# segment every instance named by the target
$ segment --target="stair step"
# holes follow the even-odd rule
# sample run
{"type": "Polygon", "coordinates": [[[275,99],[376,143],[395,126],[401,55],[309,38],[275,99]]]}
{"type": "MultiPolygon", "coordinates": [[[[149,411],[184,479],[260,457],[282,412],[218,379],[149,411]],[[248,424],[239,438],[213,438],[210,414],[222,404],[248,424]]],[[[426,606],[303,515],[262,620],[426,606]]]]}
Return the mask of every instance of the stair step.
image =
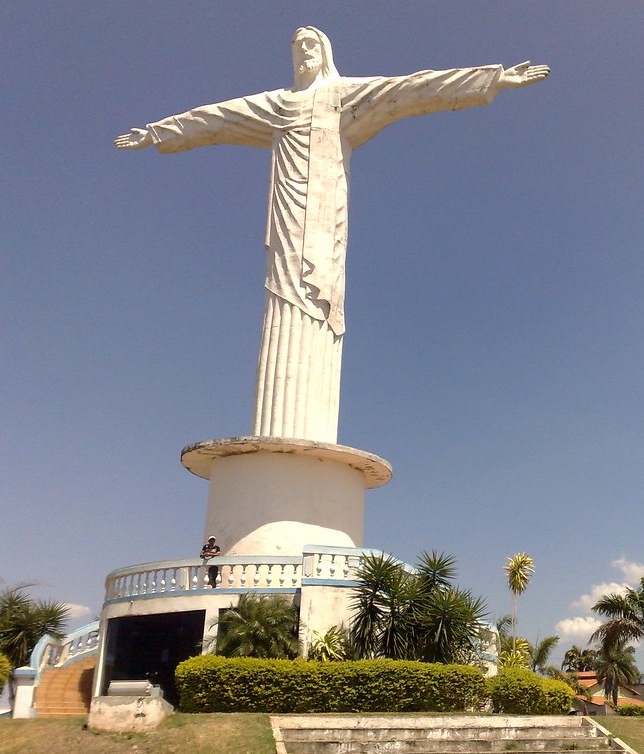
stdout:
{"type": "Polygon", "coordinates": [[[36,716],[41,717],[84,716],[88,714],[91,698],[91,689],[96,657],[88,657],[62,668],[48,668],[43,671],[40,682],[36,690],[35,700],[36,716]]]}
{"type": "Polygon", "coordinates": [[[466,754],[471,751],[479,754],[492,752],[496,754],[516,752],[523,754],[534,752],[538,753],[597,751],[607,746],[601,739],[591,739],[574,746],[568,743],[555,741],[541,742],[530,741],[528,745],[516,746],[513,742],[502,740],[496,741],[493,746],[482,746],[481,740],[463,741],[458,747],[444,746],[446,742],[430,741],[422,737],[390,736],[363,738],[359,739],[333,738],[295,741],[286,737],[284,738],[289,754],[316,754],[323,751],[341,751],[345,754],[352,752],[365,752],[378,751],[397,750],[408,752],[423,752],[423,754],[466,754]]]}
{"type": "Polygon", "coordinates": [[[525,746],[536,741],[540,743],[561,742],[570,749],[575,749],[587,739],[594,741],[599,740],[591,729],[586,728],[572,729],[541,728],[529,729],[457,729],[410,727],[398,726],[390,728],[385,725],[377,728],[350,728],[346,729],[333,727],[287,728],[282,729],[283,736],[289,740],[308,740],[312,738],[319,740],[335,739],[348,740],[370,737],[376,739],[393,735],[397,738],[417,738],[444,743],[447,747],[476,741],[484,745],[491,745],[502,741],[509,745],[525,746]]]}
{"type": "MultiPolygon", "coordinates": [[[[394,739],[394,741],[370,742],[300,742],[296,744],[286,743],[286,751],[290,754],[339,754],[375,754],[375,752],[396,752],[396,754],[451,754],[439,749],[427,748],[424,741],[410,741],[402,742],[394,739]]],[[[576,754],[596,754],[600,749],[596,747],[587,749],[583,748],[572,750],[563,748],[549,750],[557,754],[568,754],[572,751],[576,754]]],[[[524,750],[520,754],[541,754],[543,750],[524,750]]],[[[477,752],[477,749],[472,749],[471,752],[477,752]]],[[[610,748],[605,744],[603,748],[610,748]]]]}
{"type": "Polygon", "coordinates": [[[482,716],[435,717],[415,716],[375,716],[356,721],[355,719],[322,715],[299,719],[295,716],[274,716],[271,722],[279,727],[281,738],[289,754],[370,754],[389,752],[397,754],[520,754],[595,754],[601,749],[612,748],[612,739],[603,735],[587,720],[578,717],[482,716]]]}

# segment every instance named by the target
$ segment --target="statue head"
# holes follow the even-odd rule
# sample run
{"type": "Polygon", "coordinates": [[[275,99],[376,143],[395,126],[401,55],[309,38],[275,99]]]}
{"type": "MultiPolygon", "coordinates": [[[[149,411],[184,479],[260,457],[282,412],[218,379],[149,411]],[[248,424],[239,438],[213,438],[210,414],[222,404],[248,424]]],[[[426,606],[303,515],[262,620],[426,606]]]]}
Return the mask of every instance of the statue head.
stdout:
{"type": "Polygon", "coordinates": [[[295,78],[296,83],[305,81],[309,84],[320,78],[339,77],[339,73],[334,65],[330,40],[323,32],[311,26],[297,28],[292,38],[292,52],[295,78]]]}

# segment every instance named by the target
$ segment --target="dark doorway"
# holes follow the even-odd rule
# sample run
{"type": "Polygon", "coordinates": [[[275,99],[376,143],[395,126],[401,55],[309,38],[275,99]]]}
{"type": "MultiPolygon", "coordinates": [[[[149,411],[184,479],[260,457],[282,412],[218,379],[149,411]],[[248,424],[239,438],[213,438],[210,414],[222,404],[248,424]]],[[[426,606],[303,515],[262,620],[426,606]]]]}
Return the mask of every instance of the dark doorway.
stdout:
{"type": "Polygon", "coordinates": [[[177,665],[187,658],[201,654],[205,617],[205,610],[115,618],[108,621],[106,659],[101,694],[106,694],[110,682],[114,680],[148,680],[162,687],[165,699],[174,706],[178,706],[178,697],[174,681],[174,672],[177,665]]]}

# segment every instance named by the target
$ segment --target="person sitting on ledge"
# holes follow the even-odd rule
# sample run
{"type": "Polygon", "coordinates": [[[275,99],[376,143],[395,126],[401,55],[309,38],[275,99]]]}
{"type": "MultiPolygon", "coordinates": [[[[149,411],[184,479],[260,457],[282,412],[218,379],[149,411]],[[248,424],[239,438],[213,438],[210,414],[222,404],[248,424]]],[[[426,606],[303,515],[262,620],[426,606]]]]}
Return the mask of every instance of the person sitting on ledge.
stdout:
{"type": "MultiPolygon", "coordinates": [[[[201,549],[200,557],[205,560],[221,555],[220,547],[216,543],[216,537],[211,535],[201,549]]],[[[213,588],[217,588],[217,578],[219,571],[218,565],[210,565],[208,569],[208,583],[213,588]]]]}

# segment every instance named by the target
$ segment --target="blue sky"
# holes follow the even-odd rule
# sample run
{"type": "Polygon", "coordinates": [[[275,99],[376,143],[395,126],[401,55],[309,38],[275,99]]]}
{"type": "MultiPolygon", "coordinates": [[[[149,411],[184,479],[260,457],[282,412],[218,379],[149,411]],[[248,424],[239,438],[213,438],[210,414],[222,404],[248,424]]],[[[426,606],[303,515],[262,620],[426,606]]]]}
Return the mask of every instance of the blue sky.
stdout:
{"type": "Polygon", "coordinates": [[[80,623],[99,612],[108,571],[135,563],[196,556],[202,543],[207,484],[181,468],[179,450],[194,441],[249,433],[263,298],[263,249],[269,155],[260,150],[221,146],[172,156],[115,152],[111,140],[127,129],[197,105],[292,84],[289,38],[297,25],[314,24],[330,35],[339,71],[348,75],[404,74],[415,70],[530,60],[551,65],[551,77],[538,87],[502,94],[488,107],[411,119],[391,127],[356,152],[352,164],[345,340],[339,442],[376,453],[394,464],[394,480],[368,495],[365,542],[412,562],[422,550],[440,549],[457,557],[461,584],[486,597],[492,619],[510,611],[503,567],[507,557],[524,550],[535,558],[537,572],[519,604],[520,629],[531,641],[558,632],[562,649],[588,639],[588,605],[604,590],[634,583],[643,574],[644,373],[643,52],[644,5],[638,2],[283,2],[27,2],[3,4],[5,104],[2,149],[2,405],[1,500],[3,516],[0,576],[5,584],[38,581],[33,593],[71,603],[80,623]]]}

